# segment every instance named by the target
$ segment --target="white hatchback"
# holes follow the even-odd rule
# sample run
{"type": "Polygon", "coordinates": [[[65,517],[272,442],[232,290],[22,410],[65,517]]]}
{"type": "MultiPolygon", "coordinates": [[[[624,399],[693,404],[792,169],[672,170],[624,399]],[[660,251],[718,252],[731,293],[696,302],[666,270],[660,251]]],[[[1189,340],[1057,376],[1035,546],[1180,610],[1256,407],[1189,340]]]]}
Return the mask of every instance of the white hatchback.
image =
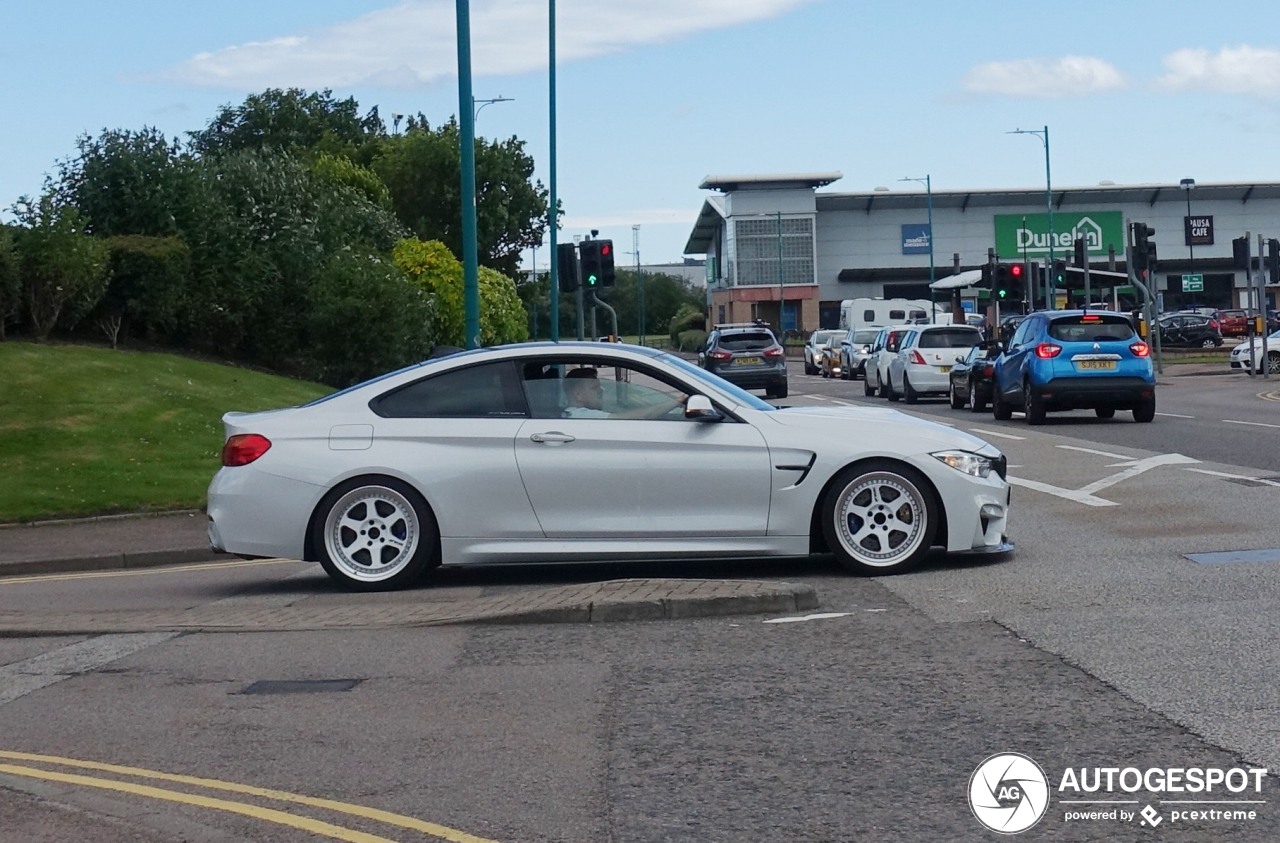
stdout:
{"type": "Polygon", "coordinates": [[[947,395],[950,390],[949,372],[957,357],[967,354],[968,350],[982,341],[981,331],[972,325],[916,325],[903,336],[897,353],[889,360],[886,394],[890,401],[895,401],[901,395],[907,403],[914,403],[922,395],[947,395]]]}

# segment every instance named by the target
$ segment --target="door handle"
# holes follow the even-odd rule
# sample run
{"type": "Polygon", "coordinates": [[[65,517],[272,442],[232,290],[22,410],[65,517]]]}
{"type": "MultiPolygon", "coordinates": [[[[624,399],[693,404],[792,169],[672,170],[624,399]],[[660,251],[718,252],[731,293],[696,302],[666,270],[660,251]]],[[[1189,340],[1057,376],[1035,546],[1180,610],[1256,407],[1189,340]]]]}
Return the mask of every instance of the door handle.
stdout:
{"type": "Polygon", "coordinates": [[[568,434],[552,431],[554,432],[540,433],[532,434],[530,438],[534,442],[552,444],[562,444],[575,441],[575,437],[568,434]]]}

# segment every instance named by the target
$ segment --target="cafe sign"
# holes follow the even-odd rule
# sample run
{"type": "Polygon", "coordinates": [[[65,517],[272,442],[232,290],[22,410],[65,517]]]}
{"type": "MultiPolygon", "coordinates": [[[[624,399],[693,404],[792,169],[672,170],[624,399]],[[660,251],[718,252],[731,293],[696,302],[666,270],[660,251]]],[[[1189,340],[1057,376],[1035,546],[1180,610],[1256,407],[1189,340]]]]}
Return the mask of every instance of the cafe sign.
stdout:
{"type": "Polygon", "coordinates": [[[1123,259],[1126,244],[1122,211],[1105,211],[1101,212],[1054,213],[1051,233],[1048,214],[998,215],[994,216],[996,253],[1000,259],[1018,258],[1047,259],[1052,248],[1053,257],[1066,258],[1073,253],[1075,239],[1083,238],[1089,255],[1095,257],[1108,257],[1110,247],[1114,246],[1117,257],[1123,259]]]}

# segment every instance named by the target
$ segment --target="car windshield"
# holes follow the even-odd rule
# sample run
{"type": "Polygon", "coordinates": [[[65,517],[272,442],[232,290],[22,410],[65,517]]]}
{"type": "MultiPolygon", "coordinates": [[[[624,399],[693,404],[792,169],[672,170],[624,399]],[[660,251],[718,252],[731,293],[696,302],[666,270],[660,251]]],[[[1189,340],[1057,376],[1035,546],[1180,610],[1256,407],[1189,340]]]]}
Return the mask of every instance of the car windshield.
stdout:
{"type": "Polygon", "coordinates": [[[879,332],[876,330],[861,330],[854,333],[853,342],[856,344],[873,344],[879,332]]]}
{"type": "Polygon", "coordinates": [[[719,341],[720,348],[730,351],[745,351],[762,350],[773,346],[776,342],[772,334],[764,332],[745,333],[722,335],[719,341]]]}
{"type": "Polygon", "coordinates": [[[819,331],[815,333],[813,341],[814,345],[824,345],[832,339],[838,337],[842,333],[839,331],[834,330],[830,331],[819,331]]]}
{"type": "Polygon", "coordinates": [[[957,328],[926,331],[922,333],[918,345],[922,348],[971,348],[981,340],[981,336],[978,331],[968,328],[957,328]]]}
{"type": "Polygon", "coordinates": [[[1051,322],[1048,333],[1054,339],[1064,342],[1119,341],[1132,339],[1135,335],[1133,327],[1125,318],[1117,316],[1103,316],[1095,314],[1089,314],[1056,319],[1051,322]]]}
{"type": "Polygon", "coordinates": [[[676,367],[696,381],[705,382],[721,392],[728,394],[741,404],[754,410],[763,411],[771,411],[777,408],[754,395],[736,386],[714,374],[683,359],[669,354],[664,354],[659,358],[676,367]]]}

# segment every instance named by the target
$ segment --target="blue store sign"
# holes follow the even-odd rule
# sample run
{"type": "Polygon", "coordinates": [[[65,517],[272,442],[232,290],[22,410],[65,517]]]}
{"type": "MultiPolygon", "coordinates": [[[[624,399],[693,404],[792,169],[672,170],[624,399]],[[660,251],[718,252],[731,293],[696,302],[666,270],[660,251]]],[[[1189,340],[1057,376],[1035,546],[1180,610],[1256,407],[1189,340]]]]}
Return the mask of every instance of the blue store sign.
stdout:
{"type": "Polygon", "coordinates": [[[902,242],[902,254],[906,255],[923,254],[929,254],[931,232],[929,224],[903,224],[901,228],[902,242]]]}

